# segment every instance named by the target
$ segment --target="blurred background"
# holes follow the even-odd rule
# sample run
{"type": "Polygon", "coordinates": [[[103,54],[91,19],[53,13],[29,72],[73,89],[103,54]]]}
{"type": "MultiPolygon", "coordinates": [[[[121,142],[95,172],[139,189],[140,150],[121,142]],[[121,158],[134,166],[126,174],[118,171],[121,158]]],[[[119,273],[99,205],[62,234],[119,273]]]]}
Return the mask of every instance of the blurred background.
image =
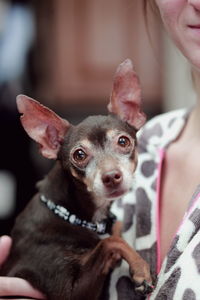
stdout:
{"type": "Polygon", "coordinates": [[[10,232],[15,217],[23,208],[35,191],[35,182],[43,177],[51,166],[51,162],[44,159],[38,154],[37,147],[27,136],[20,124],[15,102],[16,94],[23,93],[38,100],[52,109],[61,116],[75,124],[88,115],[105,113],[112,85],[113,76],[118,65],[127,58],[131,58],[140,79],[143,91],[143,102],[144,110],[149,118],[162,112],[192,104],[194,97],[191,87],[190,71],[183,58],[173,47],[164,32],[158,18],[150,13],[146,27],[144,19],[141,0],[72,0],[10,1],[0,0],[0,135],[1,139],[0,154],[0,235],[10,232]]]}

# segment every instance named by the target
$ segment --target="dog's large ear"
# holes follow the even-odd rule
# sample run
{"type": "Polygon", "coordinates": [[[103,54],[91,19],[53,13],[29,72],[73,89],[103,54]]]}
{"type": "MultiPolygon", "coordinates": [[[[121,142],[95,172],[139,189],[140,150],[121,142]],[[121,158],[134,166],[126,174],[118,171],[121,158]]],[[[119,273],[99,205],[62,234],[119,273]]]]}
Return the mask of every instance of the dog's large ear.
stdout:
{"type": "Polygon", "coordinates": [[[17,98],[17,105],[19,112],[23,114],[21,117],[21,122],[25,130],[31,138],[37,142],[40,146],[40,150],[43,156],[50,159],[56,159],[62,141],[70,125],[67,121],[61,118],[51,110],[41,104],[35,100],[24,95],[18,95],[17,98]]]}
{"type": "Polygon", "coordinates": [[[146,120],[146,116],[141,110],[141,89],[140,85],[139,80],[135,72],[134,72],[132,63],[130,59],[126,59],[125,61],[118,66],[114,79],[113,87],[109,104],[107,109],[112,113],[118,115],[121,119],[127,122],[138,130],[144,124],[146,120]]]}

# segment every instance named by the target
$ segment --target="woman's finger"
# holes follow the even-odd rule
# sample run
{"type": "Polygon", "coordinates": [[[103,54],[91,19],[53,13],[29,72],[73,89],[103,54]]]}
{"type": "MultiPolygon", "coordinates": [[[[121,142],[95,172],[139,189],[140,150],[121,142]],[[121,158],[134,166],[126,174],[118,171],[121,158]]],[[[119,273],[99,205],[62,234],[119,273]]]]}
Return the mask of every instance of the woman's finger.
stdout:
{"type": "Polygon", "coordinates": [[[30,297],[38,299],[46,299],[46,298],[43,294],[39,292],[35,289],[26,281],[20,278],[8,277],[0,277],[0,297],[3,296],[21,296],[30,297]],[[12,286],[12,290],[11,288],[12,286]]]}
{"type": "Polygon", "coordinates": [[[8,236],[2,236],[0,239],[0,265],[4,262],[9,254],[12,243],[12,239],[8,236]]]}

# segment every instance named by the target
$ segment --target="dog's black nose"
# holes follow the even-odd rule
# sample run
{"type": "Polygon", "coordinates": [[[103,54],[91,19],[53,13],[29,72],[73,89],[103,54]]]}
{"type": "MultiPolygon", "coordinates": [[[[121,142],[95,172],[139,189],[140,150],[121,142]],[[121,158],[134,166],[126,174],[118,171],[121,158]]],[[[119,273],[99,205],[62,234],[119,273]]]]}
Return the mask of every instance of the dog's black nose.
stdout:
{"type": "Polygon", "coordinates": [[[102,181],[105,186],[109,188],[113,188],[119,185],[122,181],[122,174],[120,170],[112,170],[107,172],[102,175],[102,181]]]}

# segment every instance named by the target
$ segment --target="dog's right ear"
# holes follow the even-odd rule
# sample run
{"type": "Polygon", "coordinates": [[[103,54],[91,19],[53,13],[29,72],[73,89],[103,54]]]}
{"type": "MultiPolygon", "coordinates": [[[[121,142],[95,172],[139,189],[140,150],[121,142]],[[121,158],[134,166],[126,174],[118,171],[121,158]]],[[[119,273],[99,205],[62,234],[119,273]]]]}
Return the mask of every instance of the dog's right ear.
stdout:
{"type": "Polygon", "coordinates": [[[37,101],[31,98],[24,95],[18,95],[17,98],[17,106],[20,113],[22,113],[21,122],[25,130],[31,138],[37,142],[40,146],[40,150],[43,156],[50,159],[56,159],[59,150],[62,142],[66,133],[70,126],[68,122],[60,117],[51,110],[41,104],[37,101]]]}

